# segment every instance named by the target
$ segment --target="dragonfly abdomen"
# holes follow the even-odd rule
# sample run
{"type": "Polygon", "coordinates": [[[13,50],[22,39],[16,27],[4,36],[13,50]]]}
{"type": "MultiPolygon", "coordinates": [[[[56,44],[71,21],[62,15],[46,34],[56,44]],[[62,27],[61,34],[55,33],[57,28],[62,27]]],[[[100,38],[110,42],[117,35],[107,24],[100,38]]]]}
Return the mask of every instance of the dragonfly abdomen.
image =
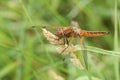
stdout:
{"type": "Polygon", "coordinates": [[[96,32],[92,31],[94,32],[90,31],[82,31],[81,30],[80,35],[84,37],[89,37],[102,36],[110,33],[108,32],[96,32]]]}

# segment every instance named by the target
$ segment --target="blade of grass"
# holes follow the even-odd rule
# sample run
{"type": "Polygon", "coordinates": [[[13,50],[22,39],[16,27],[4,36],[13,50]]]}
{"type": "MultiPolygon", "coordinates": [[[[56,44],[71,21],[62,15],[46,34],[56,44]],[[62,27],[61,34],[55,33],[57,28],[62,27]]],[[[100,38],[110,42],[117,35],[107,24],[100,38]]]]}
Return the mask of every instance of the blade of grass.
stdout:
{"type": "MultiPolygon", "coordinates": [[[[118,49],[118,27],[117,23],[118,25],[117,20],[117,0],[115,0],[115,4],[114,11],[115,9],[114,14],[114,22],[115,20],[114,27],[114,31],[115,29],[114,34],[114,50],[117,51],[118,49]]],[[[119,58],[117,57],[116,56],[114,62],[115,74],[116,80],[119,80],[119,58]]]]}
{"type": "MultiPolygon", "coordinates": [[[[85,60],[84,57],[87,57],[87,52],[85,53],[86,55],[82,55],[82,54],[77,54],[78,59],[81,60],[81,61],[84,67],[85,67],[85,71],[89,80],[92,80],[91,74],[89,70],[89,68],[88,69],[86,68],[86,63],[85,63],[85,60]]],[[[81,52],[81,51],[80,51],[81,52]]],[[[84,53],[83,54],[84,54],[84,53]]],[[[88,64],[87,64],[88,65],[88,64]]],[[[89,67],[89,66],[88,67],[89,67]]]]}
{"type": "Polygon", "coordinates": [[[115,56],[120,56],[120,52],[118,51],[113,51],[105,50],[103,49],[90,46],[87,46],[87,50],[93,52],[103,54],[115,56]]]}
{"type": "Polygon", "coordinates": [[[27,16],[27,18],[31,25],[34,25],[31,18],[30,17],[27,10],[26,9],[22,1],[23,0],[19,0],[19,2],[21,5],[24,11],[26,16],[27,16]]]}
{"type": "Polygon", "coordinates": [[[15,63],[12,63],[8,65],[0,71],[0,78],[1,78],[8,74],[17,67],[19,63],[13,62],[15,63]]]}

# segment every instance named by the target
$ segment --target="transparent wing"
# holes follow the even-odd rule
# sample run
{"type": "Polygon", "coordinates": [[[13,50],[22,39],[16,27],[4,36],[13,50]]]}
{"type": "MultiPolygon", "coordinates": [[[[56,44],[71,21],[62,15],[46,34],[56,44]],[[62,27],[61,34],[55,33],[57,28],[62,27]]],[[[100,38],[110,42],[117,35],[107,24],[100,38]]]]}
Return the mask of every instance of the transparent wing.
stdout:
{"type": "Polygon", "coordinates": [[[71,21],[71,27],[79,28],[79,26],[78,22],[74,21],[71,21]]]}
{"type": "MultiPolygon", "coordinates": [[[[35,28],[36,29],[46,28],[46,29],[62,29],[68,26],[32,26],[32,28],[35,28]]],[[[68,27],[69,27],[69,26],[68,27]]]]}

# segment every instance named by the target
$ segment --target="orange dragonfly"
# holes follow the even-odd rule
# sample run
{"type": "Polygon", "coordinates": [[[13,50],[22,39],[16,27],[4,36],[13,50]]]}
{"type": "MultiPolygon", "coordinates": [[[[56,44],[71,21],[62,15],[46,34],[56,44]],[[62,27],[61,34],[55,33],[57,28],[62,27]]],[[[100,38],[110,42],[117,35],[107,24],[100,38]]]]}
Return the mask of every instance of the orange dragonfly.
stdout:
{"type": "MultiPolygon", "coordinates": [[[[49,28],[57,28],[57,30],[55,34],[58,38],[57,40],[64,39],[64,44],[67,43],[68,45],[69,46],[65,48],[61,53],[63,53],[65,50],[66,49],[68,48],[74,39],[74,38],[79,37],[80,39],[80,44],[83,44],[83,38],[86,37],[92,37],[103,36],[109,34],[109,32],[103,31],[89,31],[83,30],[78,28],[79,26],[77,22],[75,21],[71,21],[71,27],[66,27],[58,26],[60,27],[54,26],[51,27],[50,25],[49,28]],[[68,39],[68,38],[70,38],[69,42],[68,39]]],[[[44,28],[48,28],[48,26],[41,26],[44,28]]],[[[37,26],[33,26],[33,28],[37,28],[37,26]]]]}
{"type": "MultiPolygon", "coordinates": [[[[84,53],[85,53],[85,48],[83,38],[86,37],[92,37],[103,36],[109,34],[109,32],[103,31],[86,31],[78,28],[79,26],[77,22],[75,21],[71,21],[71,27],[65,27],[59,26],[59,29],[56,25],[56,27],[55,26],[51,27],[49,27],[50,28],[57,28],[57,30],[55,34],[58,38],[57,40],[65,39],[64,40],[64,46],[67,42],[67,47],[64,49],[63,50],[61,53],[62,53],[71,45],[73,40],[75,39],[73,38],[79,37],[80,38],[80,42],[83,54],[84,53]],[[68,42],[68,38],[70,38],[69,40],[68,42]]],[[[86,60],[87,58],[85,58],[86,56],[87,57],[87,54],[84,55],[84,57],[86,60]]],[[[87,62],[84,60],[85,61],[85,65],[87,66],[87,62]]],[[[48,27],[46,26],[42,27],[44,28],[48,28],[48,27]]],[[[36,28],[36,26],[34,26],[32,27],[36,28]]]]}
{"type": "MultiPolygon", "coordinates": [[[[79,37],[80,39],[80,45],[81,43],[83,47],[82,47],[84,51],[83,38],[86,37],[92,37],[103,36],[107,34],[109,34],[109,32],[103,31],[86,31],[78,28],[79,26],[77,22],[75,21],[71,21],[71,27],[64,27],[64,29],[61,25],[61,28],[59,25],[60,28],[54,26],[52,27],[48,27],[51,28],[57,28],[57,30],[55,34],[58,38],[58,40],[63,39],[64,39],[64,45],[66,43],[69,45],[60,53],[63,53],[71,44],[74,39],[74,38],[79,37]],[[69,40],[68,42],[68,38],[70,38],[69,40]]],[[[42,27],[45,28],[46,28],[46,26],[42,27]]],[[[35,27],[34,25],[33,27],[35,27]]]]}

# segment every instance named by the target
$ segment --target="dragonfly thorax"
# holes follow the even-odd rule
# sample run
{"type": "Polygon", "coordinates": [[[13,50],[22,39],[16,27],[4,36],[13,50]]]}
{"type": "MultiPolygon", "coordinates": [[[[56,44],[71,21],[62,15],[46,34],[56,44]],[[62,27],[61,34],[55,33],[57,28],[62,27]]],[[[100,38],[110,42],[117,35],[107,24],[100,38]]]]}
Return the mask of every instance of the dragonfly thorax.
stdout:
{"type": "Polygon", "coordinates": [[[76,27],[72,27],[72,29],[78,36],[80,33],[80,29],[79,29],[76,27]]]}

